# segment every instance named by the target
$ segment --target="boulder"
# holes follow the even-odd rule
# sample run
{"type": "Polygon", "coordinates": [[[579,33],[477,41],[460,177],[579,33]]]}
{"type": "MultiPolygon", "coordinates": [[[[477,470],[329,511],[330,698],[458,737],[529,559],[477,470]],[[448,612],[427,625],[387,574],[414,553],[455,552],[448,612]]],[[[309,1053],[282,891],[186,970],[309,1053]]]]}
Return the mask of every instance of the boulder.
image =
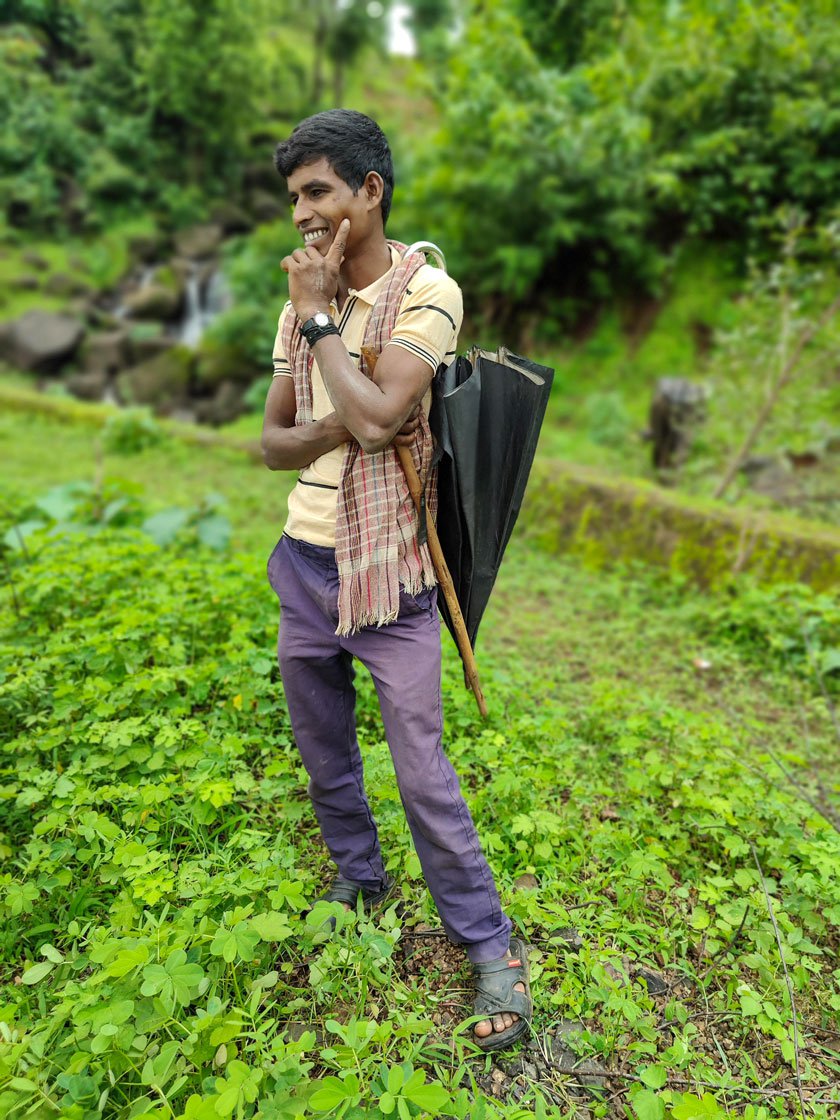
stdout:
{"type": "Polygon", "coordinates": [[[49,267],[49,262],[38,252],[30,249],[21,254],[21,259],[24,264],[39,271],[46,271],[49,267]]]}
{"type": "Polygon", "coordinates": [[[281,180],[269,152],[265,159],[248,163],[245,167],[243,173],[243,181],[246,188],[268,191],[276,191],[281,180]]]}
{"type": "Polygon", "coordinates": [[[40,279],[37,275],[28,273],[19,274],[12,279],[12,286],[20,290],[37,290],[40,286],[40,279]]]}
{"type": "Polygon", "coordinates": [[[193,226],[178,232],[175,238],[176,253],[191,260],[201,259],[213,256],[218,249],[223,237],[223,231],[222,226],[214,222],[193,226]]]}
{"type": "Polygon", "coordinates": [[[116,374],[129,364],[129,354],[128,335],[126,329],[119,329],[88,334],[82,346],[80,353],[82,368],[86,374],[101,372],[106,375],[116,374]]]}
{"type": "Polygon", "coordinates": [[[283,215],[285,208],[277,196],[265,190],[255,189],[248,194],[248,205],[250,210],[259,222],[267,222],[279,218],[283,215]]]}
{"type": "Polygon", "coordinates": [[[150,406],[157,414],[168,415],[186,408],[189,402],[189,390],[194,356],[186,347],[175,346],[161,354],[123,372],[118,376],[116,384],[120,399],[130,404],[150,406]]]}
{"type": "Polygon", "coordinates": [[[247,386],[262,372],[253,369],[253,361],[246,356],[236,347],[205,338],[201,342],[197,353],[196,372],[196,380],[199,387],[211,391],[226,381],[230,381],[247,386]]]}
{"type": "Polygon", "coordinates": [[[124,298],[124,305],[127,316],[132,319],[171,322],[179,319],[183,311],[184,301],[184,280],[173,268],[160,268],[155,270],[153,279],[136,290],[128,292],[124,298]]]}
{"type": "Polygon", "coordinates": [[[173,347],[174,343],[173,339],[162,333],[151,334],[146,331],[140,332],[132,331],[129,337],[129,352],[131,364],[138,365],[160,355],[173,347]]]}
{"type": "Polygon", "coordinates": [[[164,253],[165,241],[161,234],[155,232],[151,233],[136,234],[129,239],[129,251],[132,258],[146,264],[153,264],[164,253]]]}
{"type": "Polygon", "coordinates": [[[126,314],[131,318],[141,320],[170,321],[176,320],[181,316],[183,305],[183,294],[168,287],[155,283],[151,283],[127,295],[125,299],[126,314]]]}
{"type": "Polygon", "coordinates": [[[78,399],[88,401],[101,401],[108,383],[107,373],[103,370],[85,372],[76,372],[65,378],[63,383],[71,394],[78,399]]]}
{"type": "Polygon", "coordinates": [[[81,279],[59,272],[49,276],[44,283],[43,288],[44,292],[50,295],[69,298],[79,296],[87,296],[92,294],[92,289],[81,279]]]}
{"type": "Polygon", "coordinates": [[[199,422],[217,426],[232,422],[244,411],[243,399],[244,395],[244,387],[231,381],[223,381],[218,387],[215,394],[211,400],[197,402],[195,406],[195,417],[199,422]]]}
{"type": "Polygon", "coordinates": [[[64,314],[34,310],[25,313],[10,324],[10,329],[4,333],[0,357],[11,365],[29,371],[44,373],[54,373],[73,356],[85,334],[85,325],[78,318],[64,314]]]}
{"type": "Polygon", "coordinates": [[[249,232],[253,227],[253,223],[249,216],[243,208],[233,202],[225,201],[216,205],[211,212],[212,221],[220,226],[225,236],[229,235],[249,232]]]}

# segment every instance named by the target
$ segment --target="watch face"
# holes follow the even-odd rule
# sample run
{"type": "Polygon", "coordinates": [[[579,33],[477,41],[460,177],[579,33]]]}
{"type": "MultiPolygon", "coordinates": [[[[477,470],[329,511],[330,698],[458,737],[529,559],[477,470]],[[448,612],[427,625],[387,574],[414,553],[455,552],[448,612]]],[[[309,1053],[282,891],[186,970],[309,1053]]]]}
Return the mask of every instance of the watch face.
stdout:
{"type": "Polygon", "coordinates": [[[330,316],[325,313],[318,313],[313,317],[315,324],[319,327],[326,327],[331,321],[330,316]]]}

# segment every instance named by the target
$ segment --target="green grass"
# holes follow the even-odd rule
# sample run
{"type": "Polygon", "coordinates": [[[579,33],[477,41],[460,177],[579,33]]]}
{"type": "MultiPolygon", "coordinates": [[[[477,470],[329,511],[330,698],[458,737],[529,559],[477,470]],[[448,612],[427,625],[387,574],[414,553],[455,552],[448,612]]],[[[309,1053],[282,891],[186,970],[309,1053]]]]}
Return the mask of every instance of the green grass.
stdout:
{"type": "Polygon", "coordinates": [[[443,640],[447,741],[512,919],[532,945],[536,1048],[490,1060],[472,1053],[457,1025],[469,1012],[467,966],[434,932],[439,924],[411,848],[370,681],[361,674],[359,716],[369,791],[401,897],[374,920],[339,915],[340,935],[327,940],[303,909],[328,874],[293,746],[273,657],[276,604],[263,576],[266,557],[282,526],[288,480],[229,452],[164,443],[134,455],[95,457],[89,430],[18,415],[0,421],[6,523],[54,483],[99,475],[105,488],[130,490],[139,515],[221,492],[234,527],[231,552],[213,555],[188,534],[161,550],[129,526],[30,539],[30,560],[11,555],[17,610],[5,584],[0,690],[4,769],[0,904],[8,923],[0,941],[0,1103],[9,1117],[241,1117],[422,1115],[523,1117],[528,1115],[660,1117],[797,1116],[791,1007],[765,888],[769,893],[798,1014],[799,1070],[811,1117],[828,1119],[836,1108],[840,838],[836,830],[838,741],[813,663],[838,644],[839,604],[803,589],[752,590],[745,582],[714,598],[641,569],[601,575],[513,540],[479,638],[478,657],[491,715],[480,723],[449,639],[443,640]],[[572,1046],[603,1075],[587,1090],[543,1061],[563,1020],[575,1024],[572,1046]],[[641,970],[662,979],[665,994],[649,995],[641,970]]]}

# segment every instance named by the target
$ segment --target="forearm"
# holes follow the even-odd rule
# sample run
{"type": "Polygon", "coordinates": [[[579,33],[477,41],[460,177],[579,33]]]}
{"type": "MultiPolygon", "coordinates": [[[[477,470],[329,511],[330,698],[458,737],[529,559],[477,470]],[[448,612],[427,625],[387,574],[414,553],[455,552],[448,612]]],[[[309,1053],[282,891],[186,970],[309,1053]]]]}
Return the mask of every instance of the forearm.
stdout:
{"type": "Polygon", "coordinates": [[[363,374],[350,357],[343,341],[338,335],[327,335],[315,344],[315,355],[321,375],[337,416],[366,452],[373,453],[387,446],[404,421],[414,402],[410,402],[405,409],[395,403],[378,385],[363,374]]]}
{"type": "Polygon", "coordinates": [[[342,424],[334,412],[326,417],[308,424],[283,427],[275,425],[263,431],[261,445],[264,462],[270,470],[300,469],[352,438],[350,431],[342,424]]]}

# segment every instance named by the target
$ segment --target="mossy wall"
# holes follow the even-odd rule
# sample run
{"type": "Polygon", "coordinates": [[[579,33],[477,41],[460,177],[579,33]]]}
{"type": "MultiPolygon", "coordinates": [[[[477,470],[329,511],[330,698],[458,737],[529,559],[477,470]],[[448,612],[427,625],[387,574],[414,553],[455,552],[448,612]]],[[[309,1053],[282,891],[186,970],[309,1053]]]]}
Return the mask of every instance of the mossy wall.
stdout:
{"type": "Polygon", "coordinates": [[[534,465],[519,525],[529,538],[549,552],[574,552],[596,568],[633,560],[654,564],[686,576],[701,585],[714,588],[740,572],[748,572],[761,582],[802,581],[819,590],[840,587],[840,532],[794,518],[764,512],[729,509],[719,503],[705,502],[664,490],[640,480],[605,476],[594,470],[555,460],[534,465]]]}

